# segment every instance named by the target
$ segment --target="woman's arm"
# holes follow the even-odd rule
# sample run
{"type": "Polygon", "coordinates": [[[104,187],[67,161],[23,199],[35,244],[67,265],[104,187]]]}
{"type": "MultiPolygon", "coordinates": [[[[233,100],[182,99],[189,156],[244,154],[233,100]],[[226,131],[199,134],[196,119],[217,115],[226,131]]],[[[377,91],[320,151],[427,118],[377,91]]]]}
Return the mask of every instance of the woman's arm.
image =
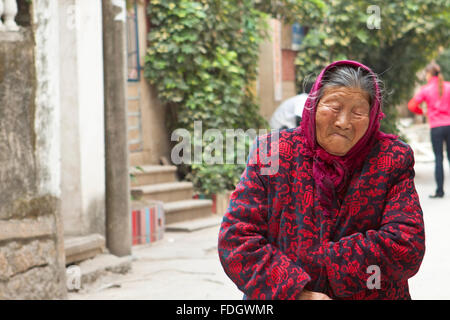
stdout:
{"type": "Polygon", "coordinates": [[[310,276],[274,245],[270,244],[267,239],[268,223],[267,186],[268,176],[261,175],[259,161],[254,161],[258,155],[258,138],[251,151],[247,165],[235,190],[231,196],[229,207],[224,217],[219,234],[218,250],[221,263],[226,273],[238,287],[249,299],[297,299],[305,286],[310,280],[310,276]]]}
{"type": "Polygon", "coordinates": [[[414,98],[412,98],[408,103],[408,109],[412,112],[421,115],[423,114],[423,110],[420,107],[420,103],[414,98]]]}
{"type": "Polygon", "coordinates": [[[395,169],[398,173],[396,181],[387,194],[385,209],[379,230],[369,230],[364,233],[357,233],[343,238],[336,242],[329,242],[321,247],[322,262],[326,269],[330,285],[336,296],[341,297],[350,296],[368,288],[367,281],[370,276],[369,266],[375,266],[379,268],[381,277],[381,284],[385,281],[403,281],[411,277],[418,271],[425,252],[425,241],[423,217],[417,193],[414,184],[414,160],[412,150],[408,147],[402,158],[400,165],[395,169]]]}
{"type": "Polygon", "coordinates": [[[407,108],[412,112],[421,115],[423,114],[423,110],[420,108],[420,104],[425,101],[425,95],[426,95],[425,91],[422,87],[408,103],[407,108]]]}

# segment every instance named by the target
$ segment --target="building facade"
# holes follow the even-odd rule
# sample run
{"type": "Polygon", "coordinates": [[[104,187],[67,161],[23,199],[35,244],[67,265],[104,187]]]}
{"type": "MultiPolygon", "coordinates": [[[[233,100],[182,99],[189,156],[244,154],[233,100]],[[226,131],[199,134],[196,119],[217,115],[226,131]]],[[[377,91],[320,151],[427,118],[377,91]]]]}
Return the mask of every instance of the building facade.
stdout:
{"type": "MultiPolygon", "coordinates": [[[[119,214],[121,232],[116,228],[108,228],[108,213],[106,209],[107,170],[118,172],[125,184],[123,199],[129,199],[129,168],[127,158],[119,163],[107,162],[105,118],[106,96],[105,81],[112,78],[104,72],[104,46],[113,51],[114,47],[104,39],[105,7],[112,18],[108,27],[118,25],[119,30],[125,30],[126,14],[125,0],[105,4],[100,0],[0,0],[0,299],[57,299],[66,297],[66,266],[108,251],[107,238],[122,241],[125,254],[131,253],[129,208],[125,205],[119,214]]],[[[109,91],[122,89],[125,95],[125,71],[122,84],[121,78],[109,82],[109,91]]],[[[111,67],[125,70],[126,62],[123,58],[111,67]]],[[[122,134],[126,140],[126,128],[122,134]]]]}
{"type": "Polygon", "coordinates": [[[2,1],[3,21],[0,31],[0,203],[0,299],[64,298],[66,293],[65,286],[65,267],[63,237],[63,228],[61,216],[60,162],[58,157],[60,153],[59,92],[58,72],[54,65],[58,63],[58,54],[53,50],[58,44],[58,38],[53,31],[58,27],[57,2],[50,0],[37,0],[32,11],[26,1],[2,1]],[[18,27],[13,21],[19,21],[18,27]]]}

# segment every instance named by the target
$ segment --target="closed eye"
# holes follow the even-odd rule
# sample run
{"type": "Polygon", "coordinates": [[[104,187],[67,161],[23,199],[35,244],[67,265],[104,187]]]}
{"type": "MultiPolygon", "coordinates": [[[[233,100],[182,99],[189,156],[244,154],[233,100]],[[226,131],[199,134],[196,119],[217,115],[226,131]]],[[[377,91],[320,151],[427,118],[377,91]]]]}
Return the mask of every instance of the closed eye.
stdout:
{"type": "Polygon", "coordinates": [[[353,112],[365,115],[368,115],[369,111],[369,110],[366,109],[368,108],[357,108],[359,109],[354,109],[353,112]]]}
{"type": "Polygon", "coordinates": [[[354,120],[355,119],[360,120],[364,119],[368,117],[368,114],[361,112],[352,112],[354,120]]]}
{"type": "Polygon", "coordinates": [[[335,112],[340,112],[340,108],[341,109],[339,106],[329,105],[323,105],[326,107],[331,110],[335,112]]]}

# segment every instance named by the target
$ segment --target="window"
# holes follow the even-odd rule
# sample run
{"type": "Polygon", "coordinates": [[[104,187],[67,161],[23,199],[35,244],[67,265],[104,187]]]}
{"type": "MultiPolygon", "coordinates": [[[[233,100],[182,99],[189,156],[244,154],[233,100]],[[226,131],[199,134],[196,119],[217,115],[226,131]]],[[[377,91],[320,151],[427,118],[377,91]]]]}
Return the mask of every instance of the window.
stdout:
{"type": "Polygon", "coordinates": [[[132,1],[134,2],[131,7],[127,11],[127,55],[128,77],[128,81],[135,82],[140,80],[140,72],[141,70],[139,54],[139,41],[138,24],[137,5],[136,1],[132,1]]]}

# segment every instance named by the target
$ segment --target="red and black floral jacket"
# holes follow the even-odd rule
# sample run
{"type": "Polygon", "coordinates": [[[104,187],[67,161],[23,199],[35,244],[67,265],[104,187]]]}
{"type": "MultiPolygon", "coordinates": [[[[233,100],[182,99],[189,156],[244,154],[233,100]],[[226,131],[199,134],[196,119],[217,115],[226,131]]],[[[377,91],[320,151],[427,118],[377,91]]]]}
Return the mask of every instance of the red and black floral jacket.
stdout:
{"type": "Polygon", "coordinates": [[[303,289],[324,293],[333,299],[410,299],[407,279],[417,273],[425,252],[425,242],[423,216],[414,182],[414,159],[412,149],[402,141],[386,139],[377,142],[360,170],[354,172],[346,192],[338,203],[334,214],[325,216],[317,198],[312,175],[312,159],[306,155],[300,128],[280,131],[279,139],[272,139],[273,133],[257,139],[239,183],[231,196],[229,207],[223,219],[219,235],[218,250],[220,259],[225,272],[244,294],[244,299],[296,299],[303,289]],[[279,170],[271,175],[261,174],[262,163],[257,158],[261,144],[266,142],[274,150],[279,149],[279,170]]]}

